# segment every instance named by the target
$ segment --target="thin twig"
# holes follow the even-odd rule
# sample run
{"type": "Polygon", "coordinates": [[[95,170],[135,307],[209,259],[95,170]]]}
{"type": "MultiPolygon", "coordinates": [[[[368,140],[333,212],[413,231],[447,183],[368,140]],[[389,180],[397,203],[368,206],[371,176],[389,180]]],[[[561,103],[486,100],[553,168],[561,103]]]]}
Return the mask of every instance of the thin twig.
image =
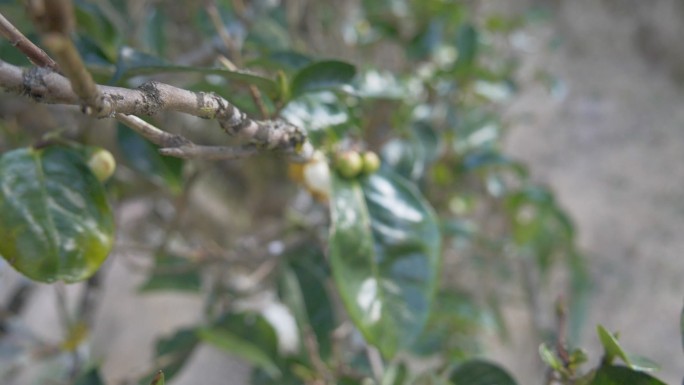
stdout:
{"type": "Polygon", "coordinates": [[[101,96],[96,84],[87,69],[74,44],[67,36],[56,33],[49,33],[43,39],[43,43],[53,54],[62,68],[65,75],[70,81],[71,87],[75,94],[82,100],[86,107],[84,112],[89,115],[96,111],[100,111],[104,108],[101,96]]]}
{"type": "Polygon", "coordinates": [[[37,66],[51,69],[56,72],[60,71],[59,66],[46,52],[34,44],[0,13],[0,34],[11,43],[10,44],[18,49],[28,58],[30,62],[37,66]]]}
{"type": "MultiPolygon", "coordinates": [[[[281,120],[269,120],[261,121],[253,120],[225,99],[213,93],[195,92],[156,82],[148,82],[135,89],[96,85],[102,98],[102,109],[96,112],[99,117],[115,117],[119,120],[126,119],[121,116],[127,114],[132,121],[145,122],[141,119],[130,115],[153,115],[160,112],[175,111],[208,119],[215,119],[227,134],[247,140],[249,145],[236,149],[231,147],[187,146],[190,142],[181,136],[167,133],[147,123],[147,138],[151,140],[171,140],[171,145],[155,142],[162,147],[171,147],[163,151],[164,155],[195,157],[207,156],[208,159],[230,159],[247,156],[263,150],[274,150],[281,151],[290,156],[292,160],[305,160],[311,157],[314,149],[307,139],[305,132],[300,128],[281,120]]],[[[44,103],[77,105],[81,104],[81,98],[72,90],[69,80],[62,76],[49,70],[35,67],[27,69],[23,69],[0,60],[0,88],[7,92],[31,97],[35,101],[44,103]]]]}

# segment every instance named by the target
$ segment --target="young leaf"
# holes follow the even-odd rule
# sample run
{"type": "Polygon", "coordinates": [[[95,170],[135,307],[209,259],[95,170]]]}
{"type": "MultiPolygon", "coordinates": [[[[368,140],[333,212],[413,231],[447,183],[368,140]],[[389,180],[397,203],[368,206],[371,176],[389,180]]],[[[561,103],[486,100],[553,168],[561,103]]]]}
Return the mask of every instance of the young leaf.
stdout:
{"type": "Polygon", "coordinates": [[[317,62],[306,67],[299,71],[293,79],[291,88],[293,97],[295,97],[308,92],[326,90],[336,89],[351,82],[356,73],[355,67],[349,63],[333,60],[317,62]]]}
{"type": "Polygon", "coordinates": [[[351,318],[370,344],[376,345],[385,357],[391,358],[399,349],[409,347],[421,332],[429,315],[431,303],[435,293],[440,265],[441,241],[438,225],[431,207],[414,187],[388,169],[384,169],[360,182],[334,177],[331,201],[332,223],[330,239],[330,261],[334,279],[344,304],[351,318]]]}
{"type": "Polygon", "coordinates": [[[597,325],[597,331],[600,341],[604,348],[605,354],[604,358],[604,362],[609,364],[613,362],[614,357],[617,357],[630,366],[632,366],[628,356],[624,351],[615,337],[615,336],[606,329],[601,325],[597,325]]]}
{"type": "Polygon", "coordinates": [[[102,185],[86,164],[80,153],[76,150],[60,147],[51,147],[43,149],[24,148],[9,152],[0,157],[0,244],[0,254],[18,271],[31,279],[42,282],[53,282],[59,280],[71,283],[86,279],[96,272],[109,253],[113,245],[114,229],[113,216],[102,185]]]}
{"type": "Polygon", "coordinates": [[[450,375],[450,380],[453,385],[518,385],[509,373],[502,368],[494,364],[481,360],[472,360],[458,366],[450,375]]]}

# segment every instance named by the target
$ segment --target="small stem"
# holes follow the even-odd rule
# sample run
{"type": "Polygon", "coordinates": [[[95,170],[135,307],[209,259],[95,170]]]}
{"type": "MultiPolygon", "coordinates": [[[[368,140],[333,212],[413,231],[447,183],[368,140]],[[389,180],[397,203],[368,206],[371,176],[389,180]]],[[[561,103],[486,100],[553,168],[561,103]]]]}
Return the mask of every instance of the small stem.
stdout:
{"type": "Polygon", "coordinates": [[[59,66],[47,53],[32,42],[24,35],[8,20],[0,12],[0,34],[10,42],[10,44],[20,50],[28,58],[30,62],[37,66],[51,69],[59,73],[59,66]]]}
{"type": "Polygon", "coordinates": [[[371,370],[375,379],[378,384],[382,381],[384,370],[384,366],[382,358],[377,348],[368,344],[366,347],[366,352],[371,368],[371,370]]]}

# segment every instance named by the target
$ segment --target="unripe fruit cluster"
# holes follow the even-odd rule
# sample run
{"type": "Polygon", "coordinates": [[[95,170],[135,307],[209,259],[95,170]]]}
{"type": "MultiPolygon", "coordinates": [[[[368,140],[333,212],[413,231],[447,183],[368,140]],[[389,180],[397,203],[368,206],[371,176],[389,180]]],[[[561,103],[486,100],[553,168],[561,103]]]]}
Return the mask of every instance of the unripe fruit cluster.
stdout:
{"type": "Polygon", "coordinates": [[[380,160],[377,154],[371,151],[368,151],[361,153],[351,150],[340,152],[337,156],[334,163],[336,171],[343,177],[351,179],[363,174],[367,175],[376,172],[380,166],[380,160]]]}

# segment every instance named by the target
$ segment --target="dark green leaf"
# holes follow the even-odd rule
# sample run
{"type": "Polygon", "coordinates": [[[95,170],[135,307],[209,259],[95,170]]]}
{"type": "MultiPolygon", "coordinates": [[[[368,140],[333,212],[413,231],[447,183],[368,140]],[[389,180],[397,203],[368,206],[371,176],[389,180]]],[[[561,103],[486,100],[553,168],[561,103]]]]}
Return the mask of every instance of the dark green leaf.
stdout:
{"type": "Polygon", "coordinates": [[[453,385],[516,385],[515,380],[502,368],[494,364],[480,360],[472,360],[458,366],[450,375],[450,379],[453,385]]]}
{"type": "MultiPolygon", "coordinates": [[[[199,342],[194,329],[181,329],[172,336],[158,340],[155,347],[156,357],[156,362],[163,362],[164,366],[159,370],[163,371],[166,382],[171,380],[183,367],[193,352],[199,342]]],[[[154,373],[140,380],[138,385],[149,385],[158,373],[154,373]]]]}
{"type": "Polygon", "coordinates": [[[274,94],[278,89],[276,82],[274,80],[251,73],[247,71],[237,70],[234,71],[222,68],[207,68],[175,65],[155,56],[144,53],[133,49],[129,47],[124,47],[120,50],[116,66],[116,71],[111,81],[113,83],[119,83],[124,80],[134,76],[167,73],[198,73],[208,75],[216,75],[245,84],[256,86],[268,94],[274,94]]]}
{"type": "Polygon", "coordinates": [[[212,329],[221,330],[233,335],[240,336],[249,336],[250,343],[257,347],[274,361],[279,357],[278,343],[278,337],[272,325],[261,315],[252,313],[225,313],[212,325],[212,329]]]}
{"type": "Polygon", "coordinates": [[[313,331],[322,357],[328,357],[331,352],[332,344],[331,340],[333,331],[336,326],[333,302],[328,293],[325,284],[329,277],[329,273],[323,267],[324,255],[320,249],[307,246],[289,253],[288,263],[289,269],[283,273],[283,287],[285,302],[294,313],[301,328],[308,325],[313,331]]]}
{"type": "Polygon", "coordinates": [[[275,363],[269,356],[269,355],[251,342],[248,336],[244,338],[229,332],[223,329],[213,328],[204,328],[197,331],[198,335],[201,340],[229,353],[235,355],[244,359],[250,363],[262,369],[272,377],[276,378],[280,377],[280,370],[275,363]]]}
{"type": "Polygon", "coordinates": [[[201,288],[201,278],[198,265],[194,264],[186,258],[179,257],[171,255],[164,255],[162,256],[157,256],[155,260],[155,266],[147,280],[139,289],[142,292],[146,292],[164,290],[171,290],[195,292],[199,292],[201,288]]]}
{"type": "Polygon", "coordinates": [[[411,348],[412,353],[424,356],[443,354],[451,360],[462,360],[471,356],[479,350],[479,344],[477,336],[482,330],[487,321],[484,313],[470,296],[464,293],[453,290],[448,291],[443,290],[436,296],[431,315],[423,332],[411,348]]]}
{"type": "Polygon", "coordinates": [[[152,180],[153,182],[165,185],[174,193],[178,193],[182,188],[183,179],[182,178],[183,160],[177,158],[162,156],[154,145],[126,126],[119,124],[117,128],[117,140],[119,148],[125,156],[124,160],[129,166],[152,180]]]}
{"type": "Polygon", "coordinates": [[[270,52],[266,55],[247,64],[251,67],[255,65],[272,70],[298,71],[312,63],[312,59],[306,55],[293,51],[278,51],[274,52],[270,52]]]}
{"type": "Polygon", "coordinates": [[[0,159],[0,246],[0,254],[17,270],[31,279],[43,282],[53,282],[59,280],[74,282],[86,279],[96,272],[109,253],[113,245],[114,229],[113,217],[102,185],[88,167],[78,151],[61,147],[52,147],[44,149],[19,149],[4,154],[0,159]]]}
{"type": "Polygon", "coordinates": [[[599,369],[590,385],[665,385],[665,383],[647,374],[621,366],[604,365],[599,369]]]}
{"type": "Polygon", "coordinates": [[[77,379],[73,385],[105,385],[105,384],[100,375],[98,368],[91,368],[77,379]]]}
{"type": "Polygon", "coordinates": [[[356,74],[356,70],[354,66],[348,63],[334,60],[316,62],[306,67],[299,71],[293,79],[291,88],[293,97],[309,92],[337,89],[350,83],[356,74]]]}
{"type": "Polygon", "coordinates": [[[370,344],[376,345],[386,358],[392,357],[399,349],[409,347],[422,331],[428,317],[437,282],[440,267],[441,239],[437,222],[431,208],[414,186],[386,168],[367,178],[360,184],[356,181],[334,177],[331,200],[332,224],[330,240],[330,260],[334,279],[345,306],[351,318],[370,344]]]}
{"type": "Polygon", "coordinates": [[[463,24],[459,29],[456,40],[456,47],[458,52],[457,63],[456,62],[457,67],[470,67],[474,63],[477,56],[478,46],[478,33],[474,26],[470,24],[463,24]]]}

